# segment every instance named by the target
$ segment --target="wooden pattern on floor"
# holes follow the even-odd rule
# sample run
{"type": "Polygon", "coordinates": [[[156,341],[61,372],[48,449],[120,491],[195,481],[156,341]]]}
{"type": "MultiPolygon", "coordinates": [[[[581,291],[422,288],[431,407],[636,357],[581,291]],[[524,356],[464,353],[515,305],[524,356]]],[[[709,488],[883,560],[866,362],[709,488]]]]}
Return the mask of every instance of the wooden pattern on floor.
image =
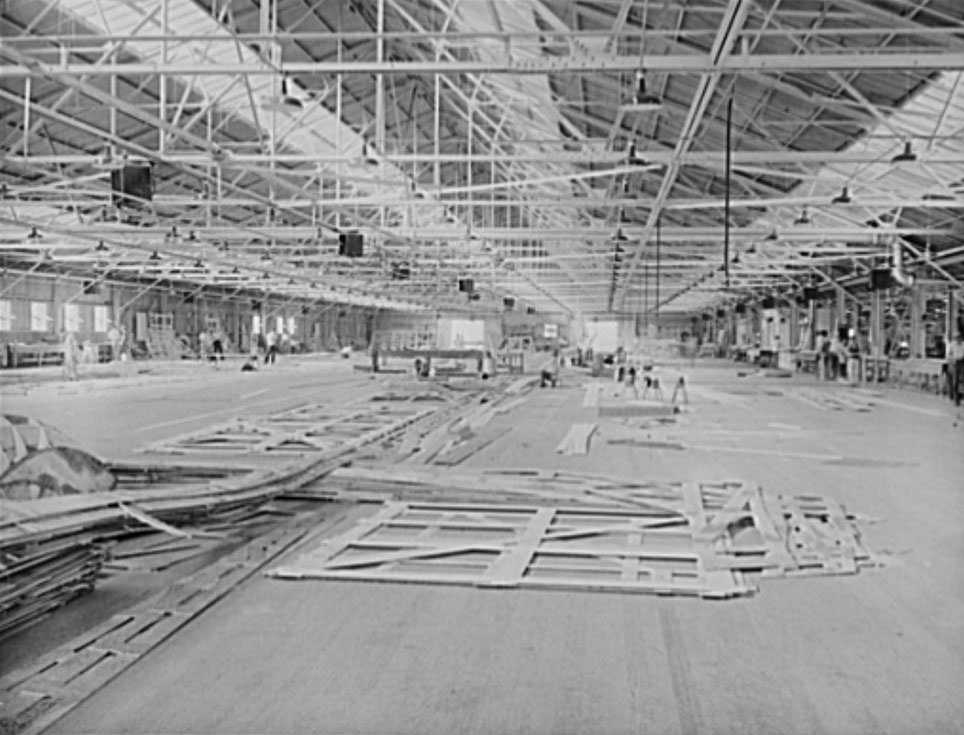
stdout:
{"type": "MultiPolygon", "coordinates": [[[[837,574],[854,573],[871,558],[860,543],[858,531],[839,505],[826,498],[767,496],[757,487],[731,483],[707,486],[684,484],[650,489],[643,500],[639,487],[633,491],[632,508],[572,506],[392,501],[339,537],[327,540],[271,574],[281,578],[455,584],[483,587],[556,588],[729,598],[756,592],[755,577],[806,573],[837,574]]],[[[604,503],[619,492],[597,490],[604,503]]]]}
{"type": "Polygon", "coordinates": [[[311,404],[263,416],[236,419],[150,444],[139,451],[146,453],[184,454],[214,454],[240,456],[249,454],[289,456],[311,454],[333,450],[348,442],[371,435],[398,424],[405,424],[427,415],[437,409],[412,401],[391,400],[359,405],[335,406],[328,404],[311,404]]]}

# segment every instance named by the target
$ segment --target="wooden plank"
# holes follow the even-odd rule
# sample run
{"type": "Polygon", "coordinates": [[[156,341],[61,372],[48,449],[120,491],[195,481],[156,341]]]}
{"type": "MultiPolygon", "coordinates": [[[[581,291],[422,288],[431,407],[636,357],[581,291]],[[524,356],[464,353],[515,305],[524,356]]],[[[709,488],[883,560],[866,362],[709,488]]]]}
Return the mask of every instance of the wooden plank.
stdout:
{"type": "Polygon", "coordinates": [[[684,483],[682,486],[683,508],[683,513],[687,518],[690,524],[691,529],[695,531],[701,530],[707,525],[706,514],[703,505],[702,489],[698,484],[692,483],[684,483]]]}
{"type": "Polygon", "coordinates": [[[191,538],[191,534],[174,527],[156,518],[145,512],[136,506],[122,503],[118,503],[118,506],[124,515],[134,519],[158,531],[180,538],[191,538]]]}
{"type": "Polygon", "coordinates": [[[525,530],[505,554],[501,555],[488,569],[478,584],[484,587],[504,587],[517,585],[525,573],[537,548],[554,520],[557,511],[552,508],[540,508],[531,518],[525,530]]]}
{"type": "Polygon", "coordinates": [[[435,464],[446,466],[456,465],[467,459],[512,431],[513,427],[500,427],[487,429],[476,434],[435,459],[435,464]]]}
{"type": "Polygon", "coordinates": [[[677,407],[669,404],[632,402],[616,404],[599,404],[597,408],[597,416],[602,417],[616,418],[637,417],[661,417],[672,416],[679,412],[677,407]]]}
{"type": "Polygon", "coordinates": [[[754,492],[753,488],[743,487],[732,494],[720,511],[715,512],[704,527],[695,530],[694,537],[704,541],[712,541],[725,533],[730,525],[752,514],[746,508],[754,492]]]}
{"type": "Polygon", "coordinates": [[[567,455],[585,455],[589,453],[590,444],[591,438],[599,426],[594,423],[577,422],[573,424],[569,431],[556,448],[555,452],[567,455]]]}

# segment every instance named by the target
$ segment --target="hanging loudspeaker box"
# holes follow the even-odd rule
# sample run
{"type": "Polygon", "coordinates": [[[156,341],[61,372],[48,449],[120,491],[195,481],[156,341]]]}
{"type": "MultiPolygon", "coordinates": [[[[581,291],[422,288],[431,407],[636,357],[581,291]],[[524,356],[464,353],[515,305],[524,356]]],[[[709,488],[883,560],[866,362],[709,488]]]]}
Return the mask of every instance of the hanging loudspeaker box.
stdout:
{"type": "Polygon", "coordinates": [[[141,208],[152,201],[153,195],[152,166],[145,164],[125,165],[111,171],[111,203],[117,207],[141,208]]]}
{"type": "Polygon", "coordinates": [[[887,290],[893,285],[893,281],[890,269],[882,268],[872,270],[870,274],[870,286],[871,290],[887,290]]]}
{"type": "Polygon", "coordinates": [[[364,237],[361,233],[355,232],[339,233],[339,247],[338,254],[345,257],[362,257],[364,249],[364,237]]]}

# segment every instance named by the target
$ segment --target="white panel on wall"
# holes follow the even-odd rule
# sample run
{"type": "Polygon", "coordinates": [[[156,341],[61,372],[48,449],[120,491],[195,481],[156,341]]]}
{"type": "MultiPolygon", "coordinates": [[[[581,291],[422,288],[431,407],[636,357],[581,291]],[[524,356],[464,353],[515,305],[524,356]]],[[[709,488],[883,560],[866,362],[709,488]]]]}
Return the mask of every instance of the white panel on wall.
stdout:
{"type": "Polygon", "coordinates": [[[283,316],[277,315],[275,321],[275,330],[276,334],[280,334],[284,332],[285,323],[283,316]]]}
{"type": "Polygon", "coordinates": [[[5,300],[0,300],[0,331],[9,331],[13,329],[13,323],[12,302],[5,300]]]}
{"type": "Polygon", "coordinates": [[[586,346],[597,352],[615,352],[619,344],[619,339],[620,333],[618,321],[590,321],[585,324],[586,346]]]}
{"type": "Polygon", "coordinates": [[[64,326],[66,330],[75,332],[80,330],[81,324],[79,304],[69,303],[64,305],[64,326]]]}
{"type": "Polygon", "coordinates": [[[251,335],[261,334],[261,316],[258,314],[253,314],[251,318],[251,335]]]}
{"type": "Polygon", "coordinates": [[[143,341],[147,339],[148,333],[148,321],[146,312],[135,312],[135,339],[139,341],[143,341]]]}
{"type": "Polygon", "coordinates": [[[104,333],[108,331],[109,315],[108,307],[101,305],[95,305],[93,310],[94,322],[94,331],[100,333],[104,333]]]}
{"type": "Polygon", "coordinates": [[[295,335],[297,332],[297,322],[295,316],[289,316],[287,320],[287,330],[290,335],[295,335]]]}
{"type": "Polygon", "coordinates": [[[485,347],[485,320],[444,319],[439,321],[439,331],[440,347],[444,349],[472,349],[485,347]],[[442,339],[449,343],[444,344],[442,339]]]}
{"type": "Polygon", "coordinates": [[[49,327],[48,304],[45,302],[30,302],[30,317],[31,331],[47,331],[49,327]]]}

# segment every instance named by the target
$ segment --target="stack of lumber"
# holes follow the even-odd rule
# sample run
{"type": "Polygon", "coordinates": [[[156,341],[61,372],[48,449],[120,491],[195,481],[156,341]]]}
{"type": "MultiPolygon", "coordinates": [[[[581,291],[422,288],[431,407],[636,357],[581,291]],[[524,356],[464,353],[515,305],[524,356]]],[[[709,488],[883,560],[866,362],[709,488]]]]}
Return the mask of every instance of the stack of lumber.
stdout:
{"type": "Polygon", "coordinates": [[[91,590],[107,556],[106,548],[88,538],[78,543],[73,539],[53,539],[37,542],[4,544],[0,549],[0,640],[22,629],[79,595],[91,590]]]}
{"type": "Polygon", "coordinates": [[[161,359],[175,360],[187,357],[196,357],[192,349],[179,338],[175,334],[173,330],[165,329],[149,329],[146,342],[151,357],[161,359]]]}
{"type": "Polygon", "coordinates": [[[512,431],[511,427],[488,427],[489,423],[496,417],[513,411],[525,402],[536,381],[530,377],[509,382],[502,391],[490,390],[467,394],[463,400],[451,403],[447,411],[438,412],[431,417],[431,430],[412,433],[402,442],[406,452],[399,452],[399,460],[415,464],[433,463],[443,465],[457,465],[512,431]]]}
{"type": "Polygon", "coordinates": [[[257,472],[202,484],[181,486],[148,486],[144,488],[48,497],[33,500],[5,501],[0,507],[0,637],[35,622],[61,604],[91,588],[107,557],[107,543],[146,531],[156,531],[184,539],[207,538],[219,528],[234,527],[260,512],[260,507],[274,497],[316,480],[345,460],[339,455],[277,470],[257,472]],[[196,527],[201,523],[208,524],[204,531],[196,527]]]}

